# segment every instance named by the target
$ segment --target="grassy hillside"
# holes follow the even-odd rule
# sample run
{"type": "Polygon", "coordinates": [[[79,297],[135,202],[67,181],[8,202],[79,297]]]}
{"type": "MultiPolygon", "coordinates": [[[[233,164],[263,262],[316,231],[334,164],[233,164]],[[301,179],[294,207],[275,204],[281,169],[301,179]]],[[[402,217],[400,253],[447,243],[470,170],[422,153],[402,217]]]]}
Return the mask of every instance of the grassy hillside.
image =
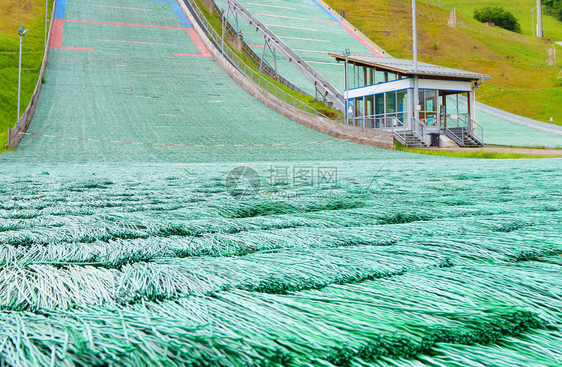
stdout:
{"type": "MultiPolygon", "coordinates": [[[[503,0],[439,0],[439,4],[443,7],[452,9],[456,7],[457,13],[468,17],[472,17],[475,8],[487,6],[501,6],[510,11],[518,20],[521,26],[522,35],[532,36],[532,25],[531,10],[536,7],[536,1],[530,0],[513,0],[509,1],[503,0]]],[[[543,27],[544,37],[556,41],[562,41],[562,22],[558,21],[555,17],[545,14],[545,10],[543,5],[543,27]]],[[[432,0],[428,2],[438,3],[436,0],[432,0]]],[[[535,11],[535,25],[536,23],[536,9],[535,11]]]]}
{"type": "Polygon", "coordinates": [[[12,128],[17,119],[17,92],[19,48],[19,37],[16,30],[21,24],[30,29],[24,39],[24,45],[22,59],[22,73],[21,112],[23,113],[31,97],[37,81],[44,51],[44,28],[45,0],[0,0],[0,152],[4,150],[4,146],[7,141],[7,129],[12,128]]]}
{"type": "MultiPolygon", "coordinates": [[[[468,25],[451,28],[446,25],[450,13],[446,8],[434,6],[435,1],[418,1],[418,31],[420,60],[445,66],[483,73],[491,75],[493,79],[485,81],[477,93],[477,99],[482,102],[511,112],[548,122],[551,116],[556,124],[562,125],[562,79],[557,78],[560,71],[560,66],[546,66],[545,42],[497,28],[485,27],[471,17],[463,14],[472,14],[471,4],[477,2],[446,0],[439,3],[449,4],[458,3],[458,22],[468,25]],[[466,3],[466,8],[462,8],[462,3],[466,3]]],[[[411,0],[329,0],[329,4],[337,10],[345,12],[348,19],[368,36],[396,57],[411,58],[411,0]]],[[[501,3],[507,10],[512,10],[505,1],[487,1],[486,4],[501,3]]],[[[549,23],[544,32],[550,31],[555,28],[554,23],[549,23]]],[[[562,60],[562,48],[556,47],[560,60],[562,60]]],[[[530,27],[525,31],[525,23],[521,21],[524,32],[530,34],[530,27]]],[[[516,5],[523,1],[511,1],[516,5]]]]}

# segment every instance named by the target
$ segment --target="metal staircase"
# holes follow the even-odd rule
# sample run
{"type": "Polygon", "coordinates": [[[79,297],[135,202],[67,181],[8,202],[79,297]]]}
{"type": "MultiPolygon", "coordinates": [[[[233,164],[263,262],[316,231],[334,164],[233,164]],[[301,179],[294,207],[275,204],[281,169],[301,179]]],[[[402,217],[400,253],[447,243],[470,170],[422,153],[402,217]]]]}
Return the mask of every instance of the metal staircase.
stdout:
{"type": "Polygon", "coordinates": [[[485,146],[483,140],[483,132],[482,127],[478,126],[476,122],[470,119],[466,113],[455,117],[451,116],[447,116],[447,127],[445,130],[446,135],[461,147],[469,147],[476,148],[485,146]]]}
{"type": "Polygon", "coordinates": [[[478,139],[471,130],[462,127],[458,128],[454,128],[446,129],[446,135],[456,142],[459,146],[466,147],[473,147],[475,148],[484,146],[483,142],[478,139]]]}
{"type": "Polygon", "coordinates": [[[395,139],[405,146],[408,147],[427,147],[424,137],[424,124],[418,119],[412,117],[411,124],[412,130],[398,130],[394,131],[395,139]]]}
{"type": "Polygon", "coordinates": [[[414,131],[410,130],[406,130],[404,131],[395,131],[394,134],[395,139],[403,145],[407,147],[427,147],[423,139],[420,138],[414,131]]]}

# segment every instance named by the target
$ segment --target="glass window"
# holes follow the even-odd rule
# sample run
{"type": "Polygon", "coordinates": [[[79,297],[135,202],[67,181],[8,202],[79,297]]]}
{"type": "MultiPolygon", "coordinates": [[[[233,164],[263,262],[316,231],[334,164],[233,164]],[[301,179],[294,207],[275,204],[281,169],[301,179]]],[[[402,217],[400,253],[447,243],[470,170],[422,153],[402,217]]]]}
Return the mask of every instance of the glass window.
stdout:
{"type": "Polygon", "coordinates": [[[388,114],[393,113],[397,111],[396,100],[396,92],[388,92],[390,93],[386,93],[387,103],[386,113],[388,114]]]}
{"type": "Polygon", "coordinates": [[[355,116],[363,116],[364,114],[364,99],[362,98],[356,98],[355,101],[355,116]]]}
{"type": "Polygon", "coordinates": [[[397,92],[397,102],[398,112],[401,112],[400,113],[398,118],[403,122],[407,121],[408,119],[408,100],[407,95],[408,97],[408,91],[406,90],[402,90],[397,92]]]}
{"type": "Polygon", "coordinates": [[[385,81],[384,72],[380,71],[375,71],[375,84],[384,82],[385,81]]]}
{"type": "Polygon", "coordinates": [[[382,94],[379,94],[375,95],[375,114],[383,114],[385,113],[384,94],[380,93],[382,94]]]}
{"type": "Polygon", "coordinates": [[[425,111],[425,97],[424,93],[425,91],[421,89],[419,89],[418,94],[419,92],[419,97],[418,102],[419,100],[419,105],[421,106],[421,110],[419,111],[425,111]]]}
{"type": "Polygon", "coordinates": [[[425,90],[425,106],[424,110],[429,112],[430,111],[437,111],[437,91],[433,90],[425,90]]]}
{"type": "Polygon", "coordinates": [[[354,104],[355,99],[349,99],[347,103],[347,117],[349,118],[353,118],[354,116],[354,108],[355,102],[354,104]]]}
{"type": "Polygon", "coordinates": [[[374,126],[374,121],[372,117],[374,114],[374,95],[370,95],[365,97],[365,113],[368,118],[367,125],[367,127],[373,128],[374,126]]]}

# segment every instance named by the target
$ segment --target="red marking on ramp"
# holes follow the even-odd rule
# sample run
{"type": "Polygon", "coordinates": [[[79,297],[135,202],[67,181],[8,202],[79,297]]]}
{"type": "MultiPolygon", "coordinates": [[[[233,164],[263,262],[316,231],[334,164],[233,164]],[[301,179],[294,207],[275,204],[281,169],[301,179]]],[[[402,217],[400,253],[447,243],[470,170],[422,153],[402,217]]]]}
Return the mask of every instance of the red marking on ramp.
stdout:
{"type": "Polygon", "coordinates": [[[64,19],[58,19],[56,18],[52,21],[54,22],[51,36],[51,40],[49,46],[52,49],[63,49],[80,50],[84,50],[93,51],[95,48],[74,47],[70,47],[62,46],[62,42],[64,26],[64,19]]]}
{"type": "Polygon", "coordinates": [[[312,20],[315,22],[326,23],[335,24],[339,24],[341,23],[333,21],[321,20],[312,20]]]}
{"type": "Polygon", "coordinates": [[[194,29],[191,28],[186,30],[191,39],[194,44],[200,52],[201,53],[201,57],[212,57],[212,56],[196,33],[194,29]]]}
{"type": "Polygon", "coordinates": [[[62,46],[62,38],[63,34],[64,20],[62,19],[57,19],[57,18],[53,20],[54,24],[53,25],[50,43],[49,47],[52,48],[61,48],[62,46]]]}
{"type": "MultiPolygon", "coordinates": [[[[136,24],[116,22],[93,21],[74,19],[57,19],[59,18],[53,20],[54,23],[49,47],[53,49],[60,49],[83,50],[93,51],[95,48],[81,47],[72,47],[62,46],[63,31],[65,22],[71,22],[93,24],[127,26],[147,28],[182,30],[186,30],[192,41],[200,52],[200,54],[190,54],[174,53],[174,55],[181,56],[212,57],[208,50],[205,47],[202,42],[193,29],[182,27],[160,26],[156,25],[136,24]]],[[[127,41],[113,41],[116,42],[129,42],[127,41]]]]}
{"type": "Polygon", "coordinates": [[[182,27],[162,26],[155,25],[137,24],[126,23],[116,22],[94,21],[87,20],[69,19],[64,19],[64,21],[69,22],[73,22],[93,24],[108,25],[128,26],[137,27],[151,28],[166,29],[189,30],[189,28],[182,27]]]}
{"type": "Polygon", "coordinates": [[[177,56],[194,57],[212,57],[209,55],[196,54],[188,53],[173,53],[173,55],[177,56]]]}

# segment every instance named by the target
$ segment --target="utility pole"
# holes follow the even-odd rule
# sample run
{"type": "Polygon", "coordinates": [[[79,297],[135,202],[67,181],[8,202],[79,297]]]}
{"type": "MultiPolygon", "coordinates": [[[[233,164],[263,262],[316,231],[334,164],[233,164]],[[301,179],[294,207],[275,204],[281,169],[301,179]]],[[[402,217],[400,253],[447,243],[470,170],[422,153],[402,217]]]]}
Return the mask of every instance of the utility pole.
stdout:
{"type": "Polygon", "coordinates": [[[417,28],[416,5],[416,0],[412,0],[412,22],[413,44],[413,51],[414,73],[415,71],[414,80],[414,96],[413,100],[414,104],[414,115],[417,120],[419,117],[419,112],[418,105],[419,107],[418,77],[417,73],[418,71],[418,67],[417,44],[417,28]]]}
{"type": "Polygon", "coordinates": [[[29,30],[24,27],[25,26],[20,26],[18,29],[18,33],[20,37],[19,61],[18,85],[18,99],[17,103],[18,115],[17,119],[19,122],[20,116],[20,102],[21,80],[21,70],[22,54],[23,38],[29,30]]]}
{"type": "Polygon", "coordinates": [[[542,7],[541,0],[537,0],[537,30],[536,34],[537,38],[542,38],[543,36],[542,17],[542,7]]]}

